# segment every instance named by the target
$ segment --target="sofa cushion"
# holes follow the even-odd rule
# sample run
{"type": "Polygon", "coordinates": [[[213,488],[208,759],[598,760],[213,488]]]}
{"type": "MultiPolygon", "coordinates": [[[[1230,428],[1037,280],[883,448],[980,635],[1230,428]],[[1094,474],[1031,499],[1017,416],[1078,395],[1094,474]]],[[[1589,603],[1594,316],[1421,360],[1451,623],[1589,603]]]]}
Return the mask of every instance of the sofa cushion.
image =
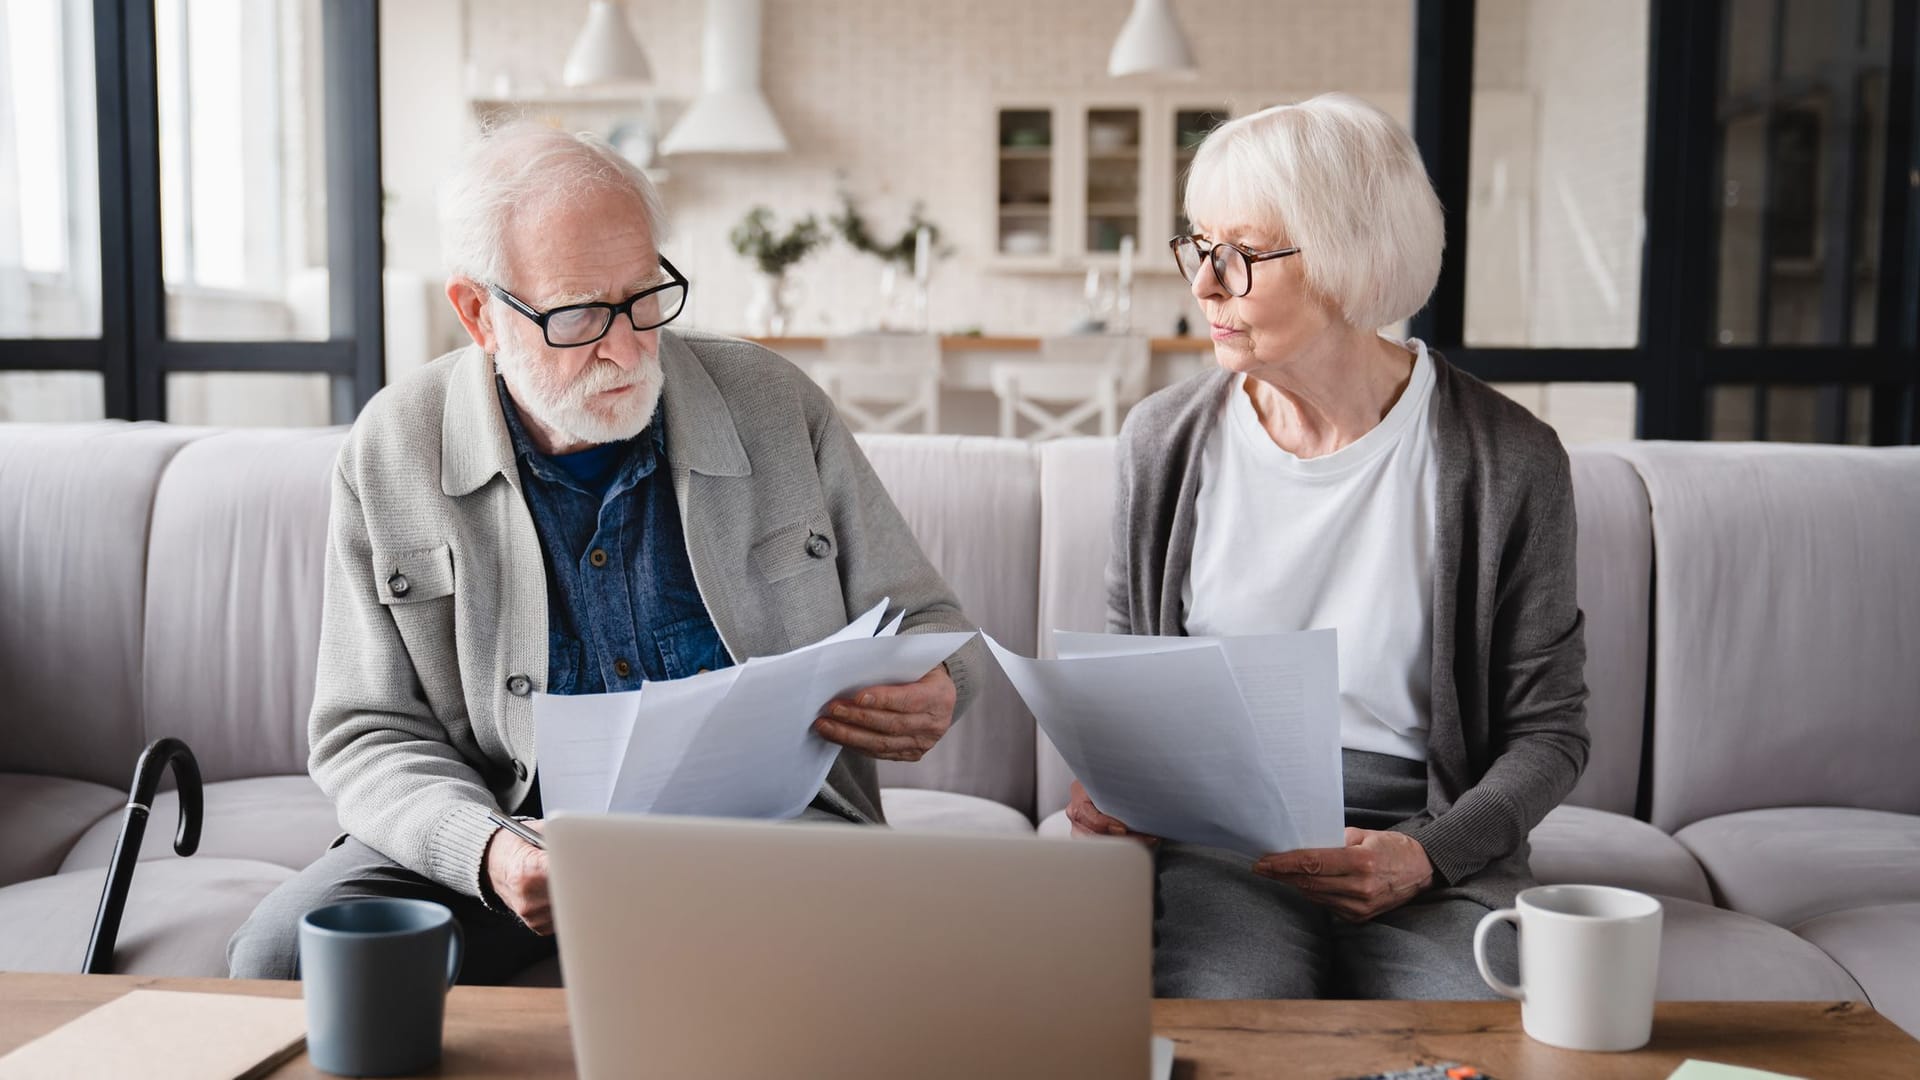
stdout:
{"type": "Polygon", "coordinates": [[[1701,903],[1713,903],[1707,879],[1694,857],[1672,837],[1644,822],[1626,816],[1581,806],[1563,805],[1555,809],[1529,834],[1532,873],[1541,884],[1601,884],[1678,897],[1701,903]]]}
{"type": "Polygon", "coordinates": [[[1702,865],[1721,904],[1787,927],[1838,909],[1920,900],[1920,815],[1829,807],[1792,807],[1727,814],[1694,823],[1675,834],[1675,839],[1692,851],[1702,865]]]}
{"type": "Polygon", "coordinates": [[[157,484],[176,451],[205,433],[196,429],[113,421],[77,425],[0,424],[0,613],[0,684],[6,691],[0,710],[7,737],[0,739],[0,771],[72,777],[119,788],[127,783],[144,742],[141,724],[142,633],[148,528],[157,484]]]}
{"type": "MultiPolygon", "coordinates": [[[[251,859],[299,870],[323,854],[340,830],[333,805],[308,776],[298,775],[223,781],[205,785],[203,827],[199,846],[193,858],[251,859]]],[[[60,868],[62,872],[108,866],[121,824],[117,814],[95,824],[70,851],[60,868]]],[[[176,859],[171,843],[178,818],[178,795],[170,790],[156,795],[140,853],[140,859],[176,859]]]]}
{"type": "Polygon", "coordinates": [[[170,735],[188,742],[207,781],[304,772],[307,762],[307,721],[316,680],[332,465],[345,434],[339,429],[256,429],[221,432],[181,449],[162,478],[153,504],[144,639],[144,730],[148,740],[170,735]]]}
{"type": "MultiPolygon", "coordinates": [[[[1107,628],[1107,600],[1104,578],[1111,547],[1110,527],[1115,476],[1113,438],[1074,438],[1045,443],[1038,450],[1041,514],[1037,651],[1026,655],[1053,657],[1052,631],[1057,629],[1103,633],[1107,628]]],[[[1037,784],[1037,816],[1043,818],[1065,807],[1071,772],[1045,735],[1036,731],[1037,784]]]]}
{"type": "MultiPolygon", "coordinates": [[[[295,872],[281,866],[256,861],[197,858],[142,862],[133,876],[114,953],[113,973],[175,976],[226,977],[226,941],[265,896],[295,872]]],[[[82,966],[104,882],[103,870],[91,869],[40,878],[0,888],[0,925],[8,929],[0,938],[0,971],[79,972],[82,966]]]]}
{"type": "Polygon", "coordinates": [[[911,788],[887,788],[882,790],[883,809],[889,824],[897,828],[941,832],[988,833],[1019,835],[1033,835],[1033,824],[1021,813],[999,802],[951,792],[911,788]]]}
{"type": "Polygon", "coordinates": [[[1578,526],[1576,562],[1577,598],[1585,616],[1587,720],[1592,741],[1588,764],[1566,802],[1632,816],[1636,811],[1645,730],[1653,550],[1650,511],[1645,488],[1633,466],[1604,447],[1578,447],[1569,451],[1578,526]]]}
{"type": "Polygon", "coordinates": [[[117,824],[121,815],[115,812],[126,804],[126,792],[90,782],[28,774],[0,773],[0,830],[6,837],[0,844],[0,886],[55,873],[73,845],[93,826],[104,818],[117,824]]]}
{"type": "Polygon", "coordinates": [[[1844,968],[1816,946],[1782,928],[1752,916],[1679,898],[1660,896],[1664,910],[1658,990],[1660,1000],[1750,1001],[1765,1000],[1865,1000],[1864,992],[1844,968]]]}
{"type": "MultiPolygon", "coordinates": [[[[1004,644],[1023,651],[1032,649],[1040,522],[1033,449],[1024,441],[955,436],[863,435],[857,440],[931,562],[954,590],[968,619],[1004,644]]],[[[1031,811],[1034,787],[1033,726],[1031,715],[997,666],[985,661],[978,673],[978,690],[969,711],[922,761],[916,763],[878,762],[878,776],[883,787],[916,787],[960,792],[1000,802],[1023,814],[1031,811]]]]}
{"type": "Polygon", "coordinates": [[[1669,833],[1702,819],[1745,810],[1787,806],[1842,806],[1919,814],[1920,723],[1914,723],[1920,671],[1913,657],[1914,628],[1920,627],[1920,561],[1913,558],[1913,538],[1920,533],[1920,449],[1647,443],[1619,449],[1640,471],[1651,501],[1657,550],[1651,820],[1669,833]]]}
{"type": "Polygon", "coordinates": [[[1049,815],[1040,822],[1036,829],[1036,834],[1044,838],[1061,838],[1072,837],[1072,826],[1066,815],[1066,810],[1063,808],[1049,815]]]}
{"type": "Polygon", "coordinates": [[[1916,1038],[1920,1038],[1920,902],[1855,908],[1832,912],[1794,927],[1796,934],[1818,946],[1846,969],[1861,986],[1873,1007],[1916,1038]]]}

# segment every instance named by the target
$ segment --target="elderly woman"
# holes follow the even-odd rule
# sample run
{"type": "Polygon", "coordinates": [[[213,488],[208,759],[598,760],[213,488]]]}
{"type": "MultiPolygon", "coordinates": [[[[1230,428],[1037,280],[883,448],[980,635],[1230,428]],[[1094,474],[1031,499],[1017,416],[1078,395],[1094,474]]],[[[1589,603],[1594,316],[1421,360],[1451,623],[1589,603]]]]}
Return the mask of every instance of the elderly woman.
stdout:
{"type": "MultiPolygon", "coordinates": [[[[1172,240],[1174,256],[1211,328],[1218,368],[1155,394],[1132,411],[1119,438],[1114,549],[1108,573],[1110,630],[1118,633],[1236,635],[1337,627],[1346,846],[1245,856],[1143,836],[1157,850],[1156,995],[1229,998],[1466,998],[1490,996],[1476,971],[1471,940],[1480,917],[1530,883],[1527,834],[1572,788],[1586,761],[1583,619],[1575,601],[1575,523],[1568,460],[1552,429],[1418,342],[1380,335],[1422,308],[1438,276],[1444,239],[1440,208],[1410,137],[1383,113],[1349,96],[1328,95],[1240,118],[1217,129],[1195,155],[1185,200],[1197,234],[1172,240]]],[[[1068,813],[1077,835],[1138,835],[1098,809],[1076,783],[1068,813]]],[[[1503,923],[1492,942],[1496,967],[1513,964],[1514,936],[1503,923]]]]}

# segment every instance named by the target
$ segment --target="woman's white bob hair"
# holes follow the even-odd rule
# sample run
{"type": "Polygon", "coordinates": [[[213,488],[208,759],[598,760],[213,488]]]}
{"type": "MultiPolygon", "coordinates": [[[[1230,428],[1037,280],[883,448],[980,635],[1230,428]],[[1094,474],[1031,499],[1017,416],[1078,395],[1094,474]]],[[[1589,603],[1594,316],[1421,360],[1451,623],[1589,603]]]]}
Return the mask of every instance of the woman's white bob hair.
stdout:
{"type": "Polygon", "coordinates": [[[538,121],[514,118],[487,130],[469,144],[455,169],[440,186],[439,201],[442,245],[449,273],[483,282],[499,282],[507,271],[506,233],[509,220],[516,214],[542,214],[594,194],[610,191],[630,193],[641,203],[656,248],[664,242],[668,223],[657,189],[639,168],[594,134],[568,132],[538,121]]]}
{"type": "Polygon", "coordinates": [[[1437,280],[1444,246],[1442,212],[1417,149],[1407,132],[1384,112],[1350,95],[1331,93],[1237,118],[1214,130],[1195,153],[1185,197],[1186,216],[1201,228],[1223,229],[1241,227],[1270,232],[1298,247],[1307,285],[1355,328],[1378,329],[1411,317],[1423,307],[1437,280]]]}

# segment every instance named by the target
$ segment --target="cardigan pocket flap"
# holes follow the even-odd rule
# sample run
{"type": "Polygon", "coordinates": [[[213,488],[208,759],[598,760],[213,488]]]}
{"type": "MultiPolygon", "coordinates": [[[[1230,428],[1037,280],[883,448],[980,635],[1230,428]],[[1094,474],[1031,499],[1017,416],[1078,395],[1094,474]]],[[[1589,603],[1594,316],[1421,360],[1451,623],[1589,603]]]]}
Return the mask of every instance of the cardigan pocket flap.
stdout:
{"type": "Polygon", "coordinates": [[[830,528],[825,522],[810,524],[804,521],[797,521],[779,527],[753,544],[748,555],[748,565],[764,581],[770,583],[782,581],[814,568],[832,566],[837,550],[830,528]]]}
{"type": "Polygon", "coordinates": [[[380,602],[386,606],[418,603],[451,595],[454,589],[454,569],[450,546],[442,544],[434,548],[375,558],[374,571],[375,583],[380,602]]]}

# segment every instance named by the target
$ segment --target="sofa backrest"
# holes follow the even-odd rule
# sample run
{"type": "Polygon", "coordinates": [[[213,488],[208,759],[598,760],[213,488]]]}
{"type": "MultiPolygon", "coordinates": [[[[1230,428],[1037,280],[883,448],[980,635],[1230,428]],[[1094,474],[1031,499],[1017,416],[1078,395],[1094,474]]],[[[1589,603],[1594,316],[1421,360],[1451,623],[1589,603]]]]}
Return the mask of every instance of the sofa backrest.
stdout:
{"type": "Polygon", "coordinates": [[[207,781],[305,772],[322,608],[331,473],[345,430],[335,429],[231,429],[183,447],[162,477],[154,503],[148,562],[143,671],[146,738],[174,735],[189,742],[207,781]]]}
{"type": "Polygon", "coordinates": [[[1647,443],[1620,450],[1640,471],[1651,501],[1656,571],[1651,821],[1670,831],[1709,816],[1757,808],[1816,804],[1920,813],[1920,557],[1920,449],[1647,443]]]}
{"type": "Polygon", "coordinates": [[[1569,453],[1578,529],[1576,568],[1577,599],[1585,615],[1586,681],[1589,692],[1588,723],[1592,745],[1586,769],[1567,802],[1628,815],[1635,815],[1645,740],[1653,546],[1647,495],[1633,467],[1607,447],[1576,447],[1569,453]]]}
{"type": "Polygon", "coordinates": [[[128,785],[144,742],[141,718],[142,638],[148,527],[159,478],[175,455],[205,432],[159,424],[110,422],[72,425],[0,424],[0,688],[0,772],[29,772],[89,780],[122,789],[128,785]]]}
{"type": "MultiPolygon", "coordinates": [[[[957,594],[968,617],[1002,644],[1031,655],[1035,642],[1035,612],[1041,530],[1036,458],[1032,444],[1017,440],[961,436],[860,435],[859,443],[928,557],[957,594]]],[[[1033,719],[998,667],[988,662],[973,707],[921,763],[879,763],[883,785],[941,789],[993,799],[1030,815],[1034,809],[1033,719]]]]}
{"type": "MultiPolygon", "coordinates": [[[[1577,449],[1571,454],[1580,536],[1577,565],[1579,601],[1587,616],[1589,723],[1595,742],[1588,769],[1569,802],[1629,814],[1635,809],[1644,728],[1650,553],[1646,498],[1633,469],[1608,449],[1577,449]]],[[[1114,481],[1113,439],[1080,439],[1047,444],[1040,451],[1042,523],[1038,636],[1044,651],[1053,628],[1104,631],[1106,612],[1104,570],[1111,544],[1109,532],[1114,481]]],[[[1038,736],[1038,813],[1043,817],[1064,806],[1070,774],[1043,734],[1038,736]]]]}

